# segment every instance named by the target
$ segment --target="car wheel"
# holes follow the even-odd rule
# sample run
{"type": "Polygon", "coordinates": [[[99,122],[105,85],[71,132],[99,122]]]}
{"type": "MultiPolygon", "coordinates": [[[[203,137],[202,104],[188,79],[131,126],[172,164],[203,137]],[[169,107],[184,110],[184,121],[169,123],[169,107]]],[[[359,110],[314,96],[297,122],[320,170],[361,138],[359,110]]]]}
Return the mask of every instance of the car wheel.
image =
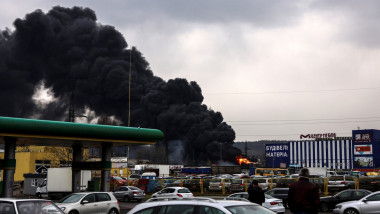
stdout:
{"type": "Polygon", "coordinates": [[[76,211],[70,211],[69,214],[80,214],[76,211]]]}
{"type": "Polygon", "coordinates": [[[124,196],[123,201],[125,202],[129,202],[130,200],[129,196],[124,196]]]}
{"type": "Polygon", "coordinates": [[[344,212],[344,214],[359,214],[359,213],[356,209],[350,208],[348,210],[347,208],[344,212]]]}
{"type": "Polygon", "coordinates": [[[115,209],[111,209],[108,214],[118,214],[118,211],[115,209]]]}
{"type": "Polygon", "coordinates": [[[320,209],[322,212],[326,212],[330,209],[329,208],[327,203],[321,203],[320,205],[320,209]]]}
{"type": "Polygon", "coordinates": [[[38,198],[42,198],[42,194],[41,193],[37,193],[36,195],[38,198]]]}

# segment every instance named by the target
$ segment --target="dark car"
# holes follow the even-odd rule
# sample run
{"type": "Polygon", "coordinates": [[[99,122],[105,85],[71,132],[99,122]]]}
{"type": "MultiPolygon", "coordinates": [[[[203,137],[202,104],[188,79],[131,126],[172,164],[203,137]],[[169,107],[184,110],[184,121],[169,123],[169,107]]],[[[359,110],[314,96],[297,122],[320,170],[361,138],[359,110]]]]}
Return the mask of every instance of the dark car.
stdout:
{"type": "Polygon", "coordinates": [[[189,180],[184,180],[183,183],[183,187],[185,187],[194,192],[200,192],[201,190],[201,179],[187,179],[189,180]]]}
{"type": "Polygon", "coordinates": [[[359,178],[359,188],[362,189],[366,189],[372,191],[378,191],[380,188],[380,178],[379,176],[373,177],[366,177],[364,176],[359,178]]]}
{"type": "Polygon", "coordinates": [[[365,196],[366,196],[372,193],[371,191],[362,189],[349,189],[340,192],[333,196],[329,196],[323,197],[320,198],[320,209],[322,212],[326,212],[330,210],[335,209],[334,208],[336,204],[348,201],[359,200],[365,196]]]}
{"type": "Polygon", "coordinates": [[[288,208],[287,207],[287,203],[289,188],[273,188],[272,190],[268,190],[268,191],[264,193],[268,195],[269,195],[275,198],[282,199],[284,207],[288,208]]]}

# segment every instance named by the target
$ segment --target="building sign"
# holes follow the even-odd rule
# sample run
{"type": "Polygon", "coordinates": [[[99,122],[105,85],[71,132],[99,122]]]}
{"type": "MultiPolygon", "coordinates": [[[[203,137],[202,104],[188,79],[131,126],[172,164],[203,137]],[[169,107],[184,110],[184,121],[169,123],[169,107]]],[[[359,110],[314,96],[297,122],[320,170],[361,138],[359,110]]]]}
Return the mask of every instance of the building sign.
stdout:
{"type": "Polygon", "coordinates": [[[373,154],[372,149],[372,145],[354,145],[354,154],[357,155],[371,155],[373,154]]]}
{"type": "Polygon", "coordinates": [[[373,167],[373,157],[371,156],[362,156],[358,157],[354,157],[354,167],[373,167]]]}
{"type": "Polygon", "coordinates": [[[356,133],[354,137],[354,139],[355,143],[360,142],[371,142],[371,137],[370,133],[356,133]]]}
{"type": "Polygon", "coordinates": [[[287,144],[282,145],[278,144],[280,145],[266,145],[266,157],[288,157],[289,147],[287,144]]]}
{"type": "Polygon", "coordinates": [[[300,135],[300,139],[331,139],[336,138],[336,133],[325,133],[323,134],[307,134],[303,135],[303,134],[300,135]]]}

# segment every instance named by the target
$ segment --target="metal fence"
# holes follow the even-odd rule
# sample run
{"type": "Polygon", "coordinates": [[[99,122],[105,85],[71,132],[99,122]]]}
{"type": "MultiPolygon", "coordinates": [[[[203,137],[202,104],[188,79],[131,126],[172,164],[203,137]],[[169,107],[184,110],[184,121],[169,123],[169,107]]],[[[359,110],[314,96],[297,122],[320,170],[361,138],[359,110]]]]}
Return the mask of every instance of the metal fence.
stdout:
{"type": "MultiPolygon", "coordinates": [[[[181,179],[171,178],[169,179],[150,179],[143,187],[139,184],[138,180],[132,181],[128,184],[135,186],[139,186],[148,192],[155,192],[167,187],[179,186],[188,188],[194,193],[198,195],[220,194],[225,195],[231,194],[235,192],[242,192],[247,191],[249,184],[254,180],[258,180],[260,187],[265,191],[275,188],[286,188],[299,179],[297,178],[255,178],[233,179],[221,179],[217,178],[209,179],[181,179]],[[149,182],[151,188],[146,188],[149,182]]],[[[380,191],[380,177],[361,177],[357,178],[353,177],[348,177],[344,180],[339,179],[339,177],[331,177],[329,178],[309,178],[310,182],[314,183],[319,187],[321,195],[332,195],[345,189],[366,189],[372,191],[380,191]]]]}

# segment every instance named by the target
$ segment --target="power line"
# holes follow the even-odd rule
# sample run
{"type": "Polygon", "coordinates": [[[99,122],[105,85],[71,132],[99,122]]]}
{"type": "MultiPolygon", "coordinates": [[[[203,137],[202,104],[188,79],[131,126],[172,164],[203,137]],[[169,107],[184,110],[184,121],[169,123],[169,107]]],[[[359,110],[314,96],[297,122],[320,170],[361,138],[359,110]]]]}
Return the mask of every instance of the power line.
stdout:
{"type": "Polygon", "coordinates": [[[240,122],[244,123],[247,122],[253,123],[260,122],[291,122],[308,121],[323,121],[346,120],[354,120],[371,119],[380,119],[380,116],[377,116],[373,117],[359,117],[341,118],[323,119],[309,119],[291,120],[250,120],[233,120],[225,121],[229,123],[240,122]]]}
{"type": "Polygon", "coordinates": [[[322,124],[330,124],[345,123],[349,123],[366,122],[376,122],[380,121],[380,120],[365,120],[359,121],[360,120],[356,121],[343,121],[327,122],[319,122],[301,123],[277,123],[259,124],[254,124],[250,123],[246,124],[229,124],[233,126],[238,125],[246,125],[259,126],[276,125],[305,125],[322,124]]]}
{"type": "Polygon", "coordinates": [[[329,89],[313,90],[309,90],[291,91],[283,91],[265,92],[231,92],[213,93],[207,93],[204,95],[251,95],[270,94],[282,94],[301,93],[311,93],[330,92],[348,91],[352,91],[371,90],[379,90],[380,88],[380,87],[376,87],[370,88],[372,87],[368,88],[361,88],[343,89],[329,89]]]}

